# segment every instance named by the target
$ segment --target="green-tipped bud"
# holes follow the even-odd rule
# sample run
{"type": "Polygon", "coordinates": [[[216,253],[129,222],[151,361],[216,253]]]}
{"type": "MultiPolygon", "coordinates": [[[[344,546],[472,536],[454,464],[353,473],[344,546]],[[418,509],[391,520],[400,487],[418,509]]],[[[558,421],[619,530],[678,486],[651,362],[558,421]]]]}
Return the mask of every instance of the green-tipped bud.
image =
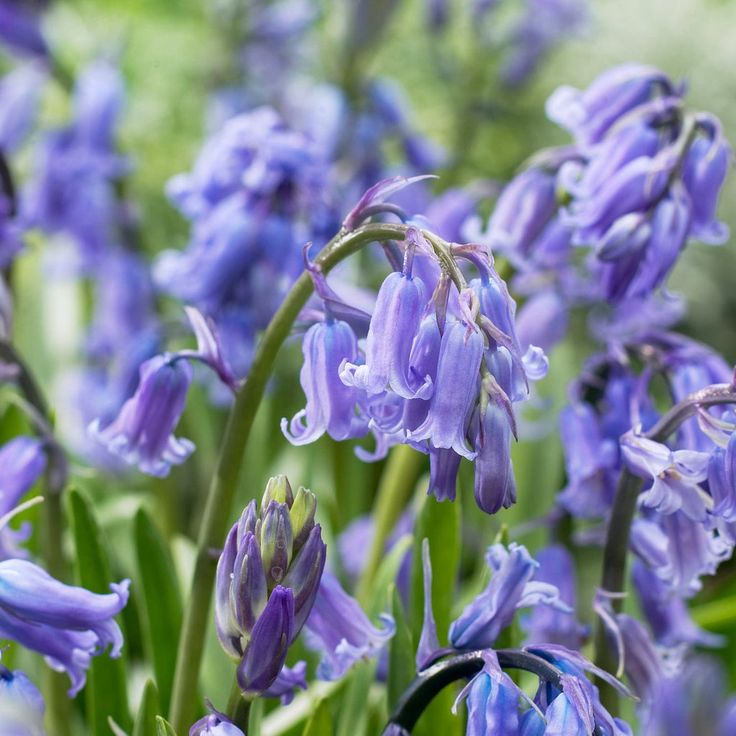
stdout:
{"type": "Polygon", "coordinates": [[[286,573],[292,557],[293,549],[293,537],[288,506],[275,501],[271,501],[263,514],[260,532],[260,543],[263,566],[269,590],[282,581],[286,573]]]}
{"type": "Polygon", "coordinates": [[[317,503],[316,497],[311,491],[300,486],[295,497],[290,510],[290,517],[292,530],[294,538],[294,551],[295,553],[300,549],[307,539],[315,524],[315,515],[317,503]]]}
{"type": "Polygon", "coordinates": [[[294,502],[294,498],[292,490],[287,477],[282,474],[269,478],[264,492],[261,505],[261,509],[267,509],[271,501],[275,501],[280,504],[286,504],[290,509],[294,502]]]}

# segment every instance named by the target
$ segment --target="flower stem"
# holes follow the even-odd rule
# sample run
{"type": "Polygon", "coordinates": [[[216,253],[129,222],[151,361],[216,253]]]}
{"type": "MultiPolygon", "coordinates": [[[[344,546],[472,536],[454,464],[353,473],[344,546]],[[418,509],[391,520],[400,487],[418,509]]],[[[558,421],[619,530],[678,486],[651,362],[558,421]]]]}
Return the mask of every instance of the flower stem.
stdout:
{"type": "MultiPolygon", "coordinates": [[[[255,418],[280,348],[289,335],[293,324],[313,290],[310,274],[304,271],[295,282],[265,331],[258,346],[247,380],[237,395],[227,422],[216,467],[209,490],[199,534],[193,580],[180,637],[172,697],[170,720],[175,731],[182,734],[191,723],[196,701],[196,691],[217,562],[217,550],[222,547],[246,447],[255,418]]],[[[315,265],[325,273],[342,260],[370,242],[389,240],[403,240],[407,227],[403,225],[367,224],[349,232],[342,231],[316,256],[315,265]]]]}
{"type": "MultiPolygon", "coordinates": [[[[32,372],[22,357],[10,343],[2,341],[0,345],[0,361],[17,367],[18,372],[15,380],[26,402],[25,407],[36,434],[46,441],[47,467],[45,478],[46,489],[43,507],[43,527],[42,552],[48,573],[59,580],[64,580],[66,569],[63,556],[63,519],[62,494],[68,478],[68,468],[66,456],[54,437],[47,403],[32,372]]],[[[53,725],[52,733],[56,736],[70,736],[70,706],[67,691],[68,684],[64,674],[48,669],[45,675],[45,692],[47,708],[47,722],[53,725]]]]}
{"type": "Polygon", "coordinates": [[[233,685],[230,695],[227,710],[227,714],[234,724],[244,732],[242,733],[247,733],[249,724],[249,719],[252,700],[244,696],[236,680],[233,685]]]}
{"type": "MultiPolygon", "coordinates": [[[[607,530],[602,566],[601,587],[607,593],[619,594],[624,592],[630,532],[636,508],[636,502],[644,482],[630,473],[625,467],[621,475],[614,500],[607,530]]],[[[668,411],[649,431],[642,433],[642,437],[658,442],[663,442],[700,409],[711,406],[736,403],[736,386],[732,384],[716,384],[691,394],[668,411]]],[[[617,666],[613,652],[608,644],[605,627],[600,619],[597,623],[595,643],[595,663],[604,670],[615,671],[617,666]]],[[[600,682],[602,702],[614,716],[618,709],[618,697],[613,689],[600,682]]],[[[623,597],[613,596],[612,601],[613,610],[620,612],[623,604],[623,597]]]]}

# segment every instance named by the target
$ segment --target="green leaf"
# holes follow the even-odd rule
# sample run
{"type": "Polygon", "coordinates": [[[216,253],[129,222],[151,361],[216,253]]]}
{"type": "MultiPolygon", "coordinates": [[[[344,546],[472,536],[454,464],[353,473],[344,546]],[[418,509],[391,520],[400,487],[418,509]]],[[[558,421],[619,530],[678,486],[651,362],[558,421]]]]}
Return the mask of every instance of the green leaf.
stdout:
{"type": "Polygon", "coordinates": [[[413,539],[412,535],[406,534],[401,537],[394,545],[391,550],[383,559],[376,573],[371,590],[371,597],[369,603],[366,607],[366,611],[370,616],[374,616],[385,611],[390,605],[389,590],[393,586],[406,553],[411,549],[413,539]]]}
{"type": "MultiPolygon", "coordinates": [[[[411,603],[410,620],[414,641],[419,642],[423,620],[423,579],[421,545],[424,538],[428,538],[433,577],[432,582],[432,603],[440,644],[445,645],[451,617],[451,608],[455,597],[461,545],[460,532],[460,501],[439,503],[434,497],[427,496],[419,513],[415,527],[411,585],[411,603]]],[[[416,736],[429,736],[440,733],[444,736],[460,736],[463,729],[463,720],[452,715],[451,710],[457,690],[457,686],[449,685],[428,706],[412,733],[416,736]]]]}
{"type": "Polygon", "coordinates": [[[162,710],[168,712],[175,668],[179,635],[182,621],[182,605],[175,567],[169,548],[150,515],[145,509],[140,508],[135,517],[135,535],[140,584],[145,606],[145,624],[147,648],[152,661],[162,710]]]}
{"type": "Polygon", "coordinates": [[[156,716],[160,709],[158,693],[155,685],[152,680],[148,679],[145,685],[140,705],[133,729],[132,736],[155,736],[157,728],[156,721],[156,716]]]}
{"type": "Polygon", "coordinates": [[[348,681],[339,702],[341,706],[337,726],[334,732],[336,736],[367,736],[368,728],[368,720],[370,712],[368,698],[369,690],[375,679],[376,659],[359,662],[353,669],[348,677],[348,681]]]}
{"type": "Polygon", "coordinates": [[[322,699],[317,704],[302,733],[302,736],[322,736],[333,733],[333,723],[332,714],[327,699],[322,699]]]}
{"type": "Polygon", "coordinates": [[[156,716],[155,722],[156,724],[156,736],[178,736],[170,723],[160,716],[156,716]]]}
{"type": "Polygon", "coordinates": [[[396,632],[389,644],[389,663],[387,689],[388,711],[392,712],[402,694],[415,675],[415,647],[398,590],[394,586],[391,592],[392,602],[392,613],[395,622],[396,632]]]}
{"type": "MultiPolygon", "coordinates": [[[[111,659],[104,653],[93,658],[88,674],[86,690],[87,716],[92,732],[95,736],[109,736],[108,716],[126,730],[130,728],[131,722],[128,705],[124,659],[111,659]]],[[[75,561],[77,582],[82,586],[96,593],[109,593],[111,576],[107,552],[104,545],[100,529],[95,519],[90,502],[77,489],[71,489],[68,495],[71,512],[72,526],[76,549],[75,561]]]]}

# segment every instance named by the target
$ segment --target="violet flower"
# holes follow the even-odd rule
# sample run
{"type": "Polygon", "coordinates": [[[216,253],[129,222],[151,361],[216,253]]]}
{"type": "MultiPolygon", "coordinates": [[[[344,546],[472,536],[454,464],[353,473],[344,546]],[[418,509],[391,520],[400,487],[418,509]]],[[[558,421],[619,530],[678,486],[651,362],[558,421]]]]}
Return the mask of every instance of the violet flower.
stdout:
{"type": "Polygon", "coordinates": [[[451,624],[449,634],[450,643],[457,649],[491,648],[502,630],[510,624],[517,609],[531,606],[542,605],[552,606],[567,613],[571,609],[560,599],[558,589],[553,585],[533,580],[538,565],[523,546],[512,542],[507,548],[500,544],[491,545],[486,554],[486,561],[492,572],[491,580],[486,587],[464,610],[458,619],[451,624]]]}
{"type": "Polygon", "coordinates": [[[197,721],[189,730],[189,736],[245,736],[245,734],[223,714],[218,712],[211,708],[212,712],[208,715],[197,721]]]}
{"type": "Polygon", "coordinates": [[[489,734],[517,734],[519,719],[519,688],[501,668],[496,655],[492,650],[486,650],[483,654],[484,664],[483,668],[462,691],[453,705],[454,713],[460,700],[465,700],[468,713],[466,732],[466,736],[485,736],[489,734]]]}
{"type": "Polygon", "coordinates": [[[74,695],[84,686],[92,656],[102,653],[110,645],[110,657],[119,657],[123,643],[122,633],[113,618],[127,604],[129,580],[111,586],[111,594],[94,594],[82,588],[68,586],[56,580],[34,564],[24,560],[14,559],[0,562],[0,636],[14,640],[23,646],[43,654],[53,667],[67,672],[71,681],[70,697],[74,695]]]}
{"type": "Polygon", "coordinates": [[[19,670],[11,671],[0,665],[0,719],[4,732],[10,736],[45,736],[44,721],[45,704],[42,694],[26,675],[19,670]]]}
{"type": "Polygon", "coordinates": [[[172,464],[182,464],[195,449],[191,441],[174,437],[173,431],[183,411],[187,393],[192,377],[192,369],[188,362],[175,354],[166,353],[148,360],[142,364],[139,370],[139,384],[133,396],[127,400],[114,420],[105,426],[101,426],[100,420],[95,420],[89,427],[90,434],[100,442],[112,453],[120,457],[128,463],[137,465],[142,472],[156,476],[166,476],[172,464]]]}
{"type": "Polygon", "coordinates": [[[664,445],[628,432],[621,440],[623,457],[630,470],[641,477],[652,481],[651,485],[640,497],[640,505],[646,508],[653,508],[663,514],[671,514],[681,509],[683,513],[695,521],[705,521],[707,511],[712,505],[712,501],[699,485],[707,476],[709,458],[708,454],[687,450],[672,451],[664,445]]]}
{"type": "Polygon", "coordinates": [[[322,680],[333,680],[340,679],[354,663],[364,658],[376,656],[387,642],[394,635],[395,629],[393,618],[387,614],[382,614],[378,617],[383,625],[381,629],[373,626],[355,599],[348,595],[342,588],[338,580],[329,573],[325,573],[322,578],[312,611],[306,623],[306,642],[309,647],[323,654],[316,675],[322,680]]]}

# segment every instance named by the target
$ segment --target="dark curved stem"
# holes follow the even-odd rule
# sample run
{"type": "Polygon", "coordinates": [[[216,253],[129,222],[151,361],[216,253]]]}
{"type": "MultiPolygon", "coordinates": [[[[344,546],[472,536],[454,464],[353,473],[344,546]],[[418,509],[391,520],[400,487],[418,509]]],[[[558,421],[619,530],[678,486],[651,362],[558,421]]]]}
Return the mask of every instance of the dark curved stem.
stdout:
{"type": "MultiPolygon", "coordinates": [[[[636,502],[644,482],[624,468],[621,475],[614,500],[608,525],[604,550],[601,586],[604,591],[615,594],[625,592],[626,567],[631,527],[636,508],[636,502]]],[[[700,409],[722,404],[736,404],[736,386],[732,384],[716,384],[691,394],[664,414],[652,428],[641,435],[645,438],[662,443],[700,409]]],[[[602,622],[598,620],[595,645],[596,654],[595,663],[604,670],[615,671],[617,665],[614,654],[608,644],[605,628],[602,622]]],[[[601,695],[609,710],[615,711],[617,707],[617,697],[613,689],[602,684],[601,695]]],[[[620,611],[623,604],[623,597],[613,597],[612,602],[613,610],[620,611]]]]}
{"type": "MultiPolygon", "coordinates": [[[[436,695],[448,685],[458,680],[472,678],[484,667],[483,650],[478,650],[457,655],[437,662],[426,669],[412,681],[400,699],[384,731],[384,735],[390,725],[395,725],[411,731],[423,712],[436,695]]],[[[495,650],[501,668],[518,669],[529,671],[556,687],[560,687],[560,671],[544,659],[531,653],[513,649],[495,650]]]]}

